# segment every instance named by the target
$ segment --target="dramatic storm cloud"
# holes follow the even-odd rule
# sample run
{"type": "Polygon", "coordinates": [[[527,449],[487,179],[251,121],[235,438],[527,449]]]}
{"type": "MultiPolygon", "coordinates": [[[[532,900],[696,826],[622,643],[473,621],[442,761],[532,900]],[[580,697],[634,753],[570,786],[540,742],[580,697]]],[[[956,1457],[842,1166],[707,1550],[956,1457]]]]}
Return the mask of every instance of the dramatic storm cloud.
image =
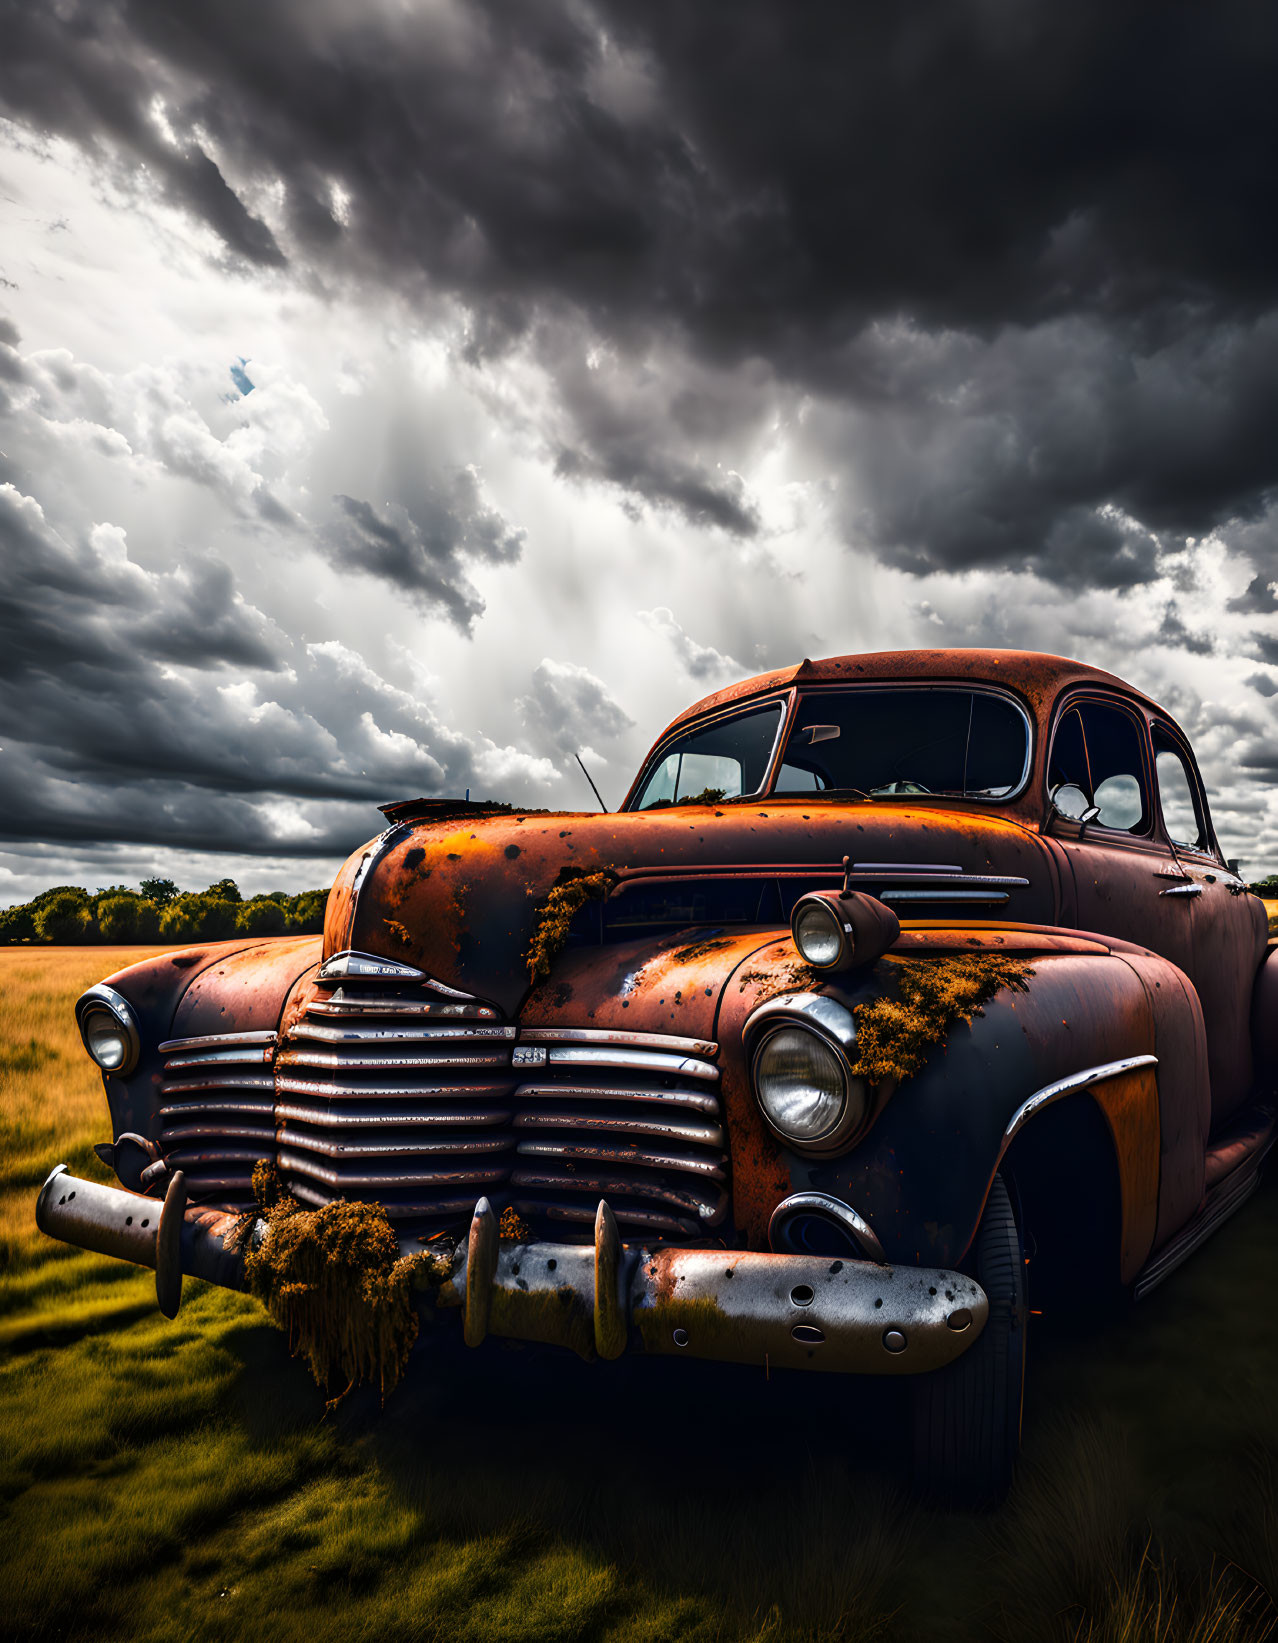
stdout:
{"type": "Polygon", "coordinates": [[[93,878],[166,848],[310,878],[377,826],[376,799],[477,788],[534,803],[586,803],[576,751],[614,799],[665,718],[737,675],[808,655],[910,644],[1006,644],[1068,652],[1113,668],[1165,700],[1198,741],[1226,848],[1255,870],[1278,867],[1278,443],[1278,226],[1273,211],[1278,21],[1256,4],[1100,6],[973,0],[898,8],[476,0],[190,4],[14,0],[0,8],[0,484],[0,774],[6,794],[0,900],[65,868],[93,878]]]}

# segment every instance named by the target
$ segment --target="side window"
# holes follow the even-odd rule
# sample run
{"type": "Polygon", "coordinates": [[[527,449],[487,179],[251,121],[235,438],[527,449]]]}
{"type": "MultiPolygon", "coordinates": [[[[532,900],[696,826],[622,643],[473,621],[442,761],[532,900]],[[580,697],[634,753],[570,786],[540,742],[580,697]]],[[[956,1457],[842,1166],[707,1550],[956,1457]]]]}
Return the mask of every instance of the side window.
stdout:
{"type": "Polygon", "coordinates": [[[1136,720],[1122,709],[1095,702],[1080,702],[1069,709],[1059,721],[1052,745],[1048,774],[1049,793],[1058,812],[1074,820],[1090,820],[1103,827],[1137,834],[1148,830],[1150,813],[1142,755],[1142,735],[1136,720]]]}
{"type": "Polygon", "coordinates": [[[1210,849],[1208,831],[1196,797],[1196,791],[1181,751],[1169,735],[1156,726],[1154,730],[1155,765],[1161,810],[1165,827],[1173,843],[1189,848],[1204,850],[1210,849]]]}

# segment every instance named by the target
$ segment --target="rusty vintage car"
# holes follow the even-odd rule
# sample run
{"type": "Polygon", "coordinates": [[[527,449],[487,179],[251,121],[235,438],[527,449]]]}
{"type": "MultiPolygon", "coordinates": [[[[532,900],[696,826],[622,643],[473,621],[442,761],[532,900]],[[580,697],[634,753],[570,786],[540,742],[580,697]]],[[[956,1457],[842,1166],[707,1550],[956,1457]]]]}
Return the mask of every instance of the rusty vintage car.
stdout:
{"type": "Polygon", "coordinates": [[[111,1188],[54,1171],[36,1214],[49,1235],[155,1268],[160,1306],[176,1312],[184,1273],[231,1286],[245,1282],[240,1240],[254,1166],[266,1158],[298,1202],[380,1202],[405,1249],[436,1250],[435,1317],[455,1306],[470,1345],[492,1335],[561,1345],[608,1360],[628,1351],[744,1362],[780,1369],[912,1376],[918,1476],[934,1492],[988,1501],[1007,1488],[1018,1446],[1029,1308],[1097,1310],[1159,1284],[1250,1192],[1272,1137],[1278,1062],[1278,963],[1262,907],[1221,854],[1190,745],[1167,712],[1113,675],[1051,655],[977,650],[844,656],[755,677],[697,703],[661,734],[617,813],[556,813],[427,798],[385,805],[386,830],[351,856],[332,886],[323,938],[228,942],[154,957],[89,990],[76,1006],[86,1049],[102,1069],[114,1133],[99,1150],[122,1184],[111,1188]]]}

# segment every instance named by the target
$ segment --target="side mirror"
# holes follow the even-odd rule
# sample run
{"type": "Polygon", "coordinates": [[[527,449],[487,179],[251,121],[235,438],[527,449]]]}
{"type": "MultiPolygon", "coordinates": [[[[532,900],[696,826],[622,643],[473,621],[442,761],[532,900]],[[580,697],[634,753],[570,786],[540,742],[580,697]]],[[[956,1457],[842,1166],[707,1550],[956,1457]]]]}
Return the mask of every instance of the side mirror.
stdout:
{"type": "Polygon", "coordinates": [[[1056,812],[1067,820],[1082,823],[1094,819],[1099,813],[1099,807],[1090,801],[1081,787],[1074,783],[1062,782],[1050,791],[1051,802],[1056,812]]]}

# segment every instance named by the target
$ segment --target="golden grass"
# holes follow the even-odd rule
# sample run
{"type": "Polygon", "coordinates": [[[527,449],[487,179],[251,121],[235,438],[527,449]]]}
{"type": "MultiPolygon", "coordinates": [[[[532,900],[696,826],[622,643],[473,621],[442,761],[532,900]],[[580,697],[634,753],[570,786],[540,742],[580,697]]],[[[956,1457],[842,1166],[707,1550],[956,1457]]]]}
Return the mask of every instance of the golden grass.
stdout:
{"type": "Polygon", "coordinates": [[[1041,1334],[1031,1343],[1025,1462],[1008,1503],[992,1516],[934,1515],[909,1500],[892,1432],[904,1414],[893,1385],[634,1358],[600,1366],[491,1341],[470,1353],[451,1329],[426,1330],[404,1381],[382,1406],[375,1392],[355,1392],[334,1416],[255,1300],[188,1281],[180,1317],[169,1323],[155,1310],[153,1275],[43,1240],[31,1225],[35,1188],[49,1159],[97,1168],[90,1146],[105,1134],[105,1103],[68,1013],[77,993],[131,955],[98,949],[0,954],[6,1012],[0,1015],[8,1267],[0,1276],[0,1629],[11,1637],[250,1640],[463,1639],[479,1643],[825,1643],[1050,1639],[1063,1643],[1261,1643],[1278,1615],[1278,1309],[1265,1303],[1278,1259],[1278,1187],[1268,1181],[1233,1222],[1140,1308],[1092,1340],[1041,1334]]]}
{"type": "Polygon", "coordinates": [[[1278,900],[1265,900],[1263,904],[1266,910],[1268,922],[1269,935],[1278,937],[1278,900]]]}
{"type": "Polygon", "coordinates": [[[73,1015],[75,1001],[87,987],[128,965],[166,949],[158,947],[94,947],[0,948],[0,998],[4,1006],[0,1035],[0,1272],[20,1264],[38,1240],[30,1214],[34,1191],[57,1163],[66,1162],[78,1173],[99,1180],[114,1180],[92,1153],[93,1143],[112,1139],[101,1076],[83,1049],[73,1015]]]}

